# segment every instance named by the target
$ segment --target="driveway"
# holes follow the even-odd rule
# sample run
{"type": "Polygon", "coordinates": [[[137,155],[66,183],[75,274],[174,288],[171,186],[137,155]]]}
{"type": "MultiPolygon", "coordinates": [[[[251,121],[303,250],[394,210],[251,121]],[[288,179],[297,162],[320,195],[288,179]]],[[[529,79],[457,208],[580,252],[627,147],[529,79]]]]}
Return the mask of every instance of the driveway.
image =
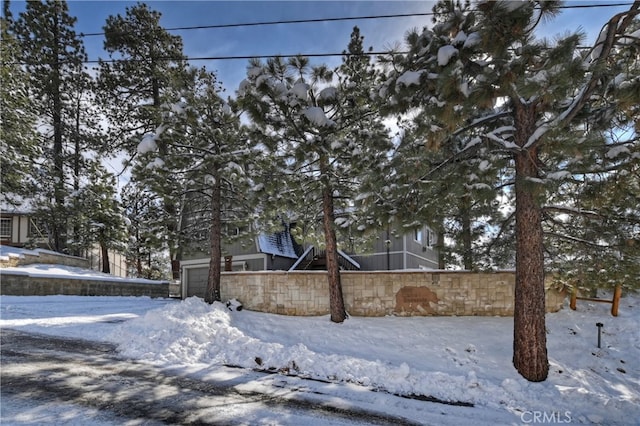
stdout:
{"type": "MultiPolygon", "coordinates": [[[[261,374],[252,372],[230,379],[200,381],[181,376],[174,376],[150,365],[119,358],[114,347],[109,344],[32,334],[3,328],[0,332],[1,356],[1,393],[5,403],[26,398],[33,404],[71,404],[93,410],[113,420],[114,424],[158,425],[165,424],[229,425],[248,424],[365,425],[415,425],[406,419],[331,405],[328,398],[323,402],[306,400],[293,389],[283,397],[241,390],[239,380],[248,380],[261,374]]],[[[7,425],[7,418],[3,415],[0,422],[7,425]]]]}

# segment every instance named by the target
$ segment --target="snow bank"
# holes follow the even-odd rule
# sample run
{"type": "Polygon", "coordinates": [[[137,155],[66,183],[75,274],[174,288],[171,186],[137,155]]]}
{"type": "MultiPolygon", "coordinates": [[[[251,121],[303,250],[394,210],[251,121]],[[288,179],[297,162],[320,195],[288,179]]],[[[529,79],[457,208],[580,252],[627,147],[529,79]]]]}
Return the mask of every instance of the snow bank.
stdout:
{"type": "Polygon", "coordinates": [[[374,390],[403,395],[424,395],[451,402],[458,401],[494,409],[520,413],[529,410],[569,413],[575,421],[590,422],[598,418],[607,419],[607,424],[622,424],[632,416],[640,417],[640,386],[637,381],[640,370],[633,362],[640,353],[640,338],[635,320],[639,314],[626,305],[620,318],[610,318],[605,307],[582,304],[579,312],[567,310],[550,316],[548,323],[551,370],[549,379],[542,383],[530,383],[520,377],[511,365],[512,318],[350,318],[343,324],[332,324],[327,317],[289,317],[245,311],[232,312],[223,304],[208,305],[198,298],[190,298],[181,303],[148,312],[145,316],[123,324],[108,338],[117,343],[125,356],[163,365],[232,365],[336,382],[357,384],[374,390]],[[595,318],[606,322],[607,337],[606,349],[593,348],[595,318]]]}
{"type": "Polygon", "coordinates": [[[512,365],[513,318],[494,317],[388,317],[374,318],[352,317],[342,324],[331,323],[328,317],[294,317],[228,309],[223,303],[209,305],[196,297],[181,301],[140,298],[59,296],[37,297],[1,296],[0,326],[56,335],[115,342],[123,355],[159,365],[173,372],[201,378],[219,375],[229,365],[283,373],[279,375],[268,375],[245,386],[250,392],[272,382],[285,392],[314,394],[322,386],[322,393],[335,400],[345,401],[345,394],[356,407],[367,402],[428,424],[461,425],[530,424],[534,414],[552,416],[569,424],[632,425],[640,418],[640,329],[640,296],[623,295],[619,317],[610,317],[610,305],[579,300],[577,311],[567,309],[547,316],[547,342],[550,364],[549,378],[543,383],[531,383],[519,376],[512,365]],[[456,407],[395,398],[392,393],[407,395],[426,395],[443,400],[473,403],[474,407],[456,407]],[[601,348],[597,347],[597,322],[603,323],[601,348]],[[300,377],[316,378],[322,381],[301,381],[300,377]],[[426,416],[434,412],[443,414],[438,418],[426,416]]]}

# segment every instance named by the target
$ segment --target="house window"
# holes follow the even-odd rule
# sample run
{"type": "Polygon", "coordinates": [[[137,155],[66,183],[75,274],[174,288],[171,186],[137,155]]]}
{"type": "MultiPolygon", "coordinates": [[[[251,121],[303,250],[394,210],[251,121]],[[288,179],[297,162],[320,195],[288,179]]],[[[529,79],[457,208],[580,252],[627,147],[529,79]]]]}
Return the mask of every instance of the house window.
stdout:
{"type": "Polygon", "coordinates": [[[427,229],[426,236],[426,244],[424,244],[428,247],[431,247],[435,245],[437,241],[436,240],[436,234],[432,231],[429,229],[427,229]]]}
{"type": "Polygon", "coordinates": [[[12,218],[1,218],[0,221],[0,237],[4,239],[10,239],[12,235],[12,218]]]}
{"type": "Polygon", "coordinates": [[[423,239],[423,232],[422,228],[418,228],[414,230],[414,240],[420,243],[422,243],[423,239]]]}

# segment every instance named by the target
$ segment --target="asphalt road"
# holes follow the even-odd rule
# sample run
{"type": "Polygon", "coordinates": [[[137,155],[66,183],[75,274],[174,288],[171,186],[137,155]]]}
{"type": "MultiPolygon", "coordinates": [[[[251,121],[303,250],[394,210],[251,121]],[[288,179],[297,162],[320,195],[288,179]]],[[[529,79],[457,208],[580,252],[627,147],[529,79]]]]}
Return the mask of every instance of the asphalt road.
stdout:
{"type": "Polygon", "coordinates": [[[27,398],[34,403],[49,403],[73,404],[97,410],[122,423],[153,425],[158,424],[228,425],[263,423],[256,417],[267,413],[273,424],[358,425],[415,425],[406,419],[353,409],[346,409],[331,405],[329,401],[320,403],[296,397],[293,389],[288,398],[239,390],[234,381],[204,382],[180,376],[172,376],[149,365],[119,358],[114,346],[108,344],[25,333],[4,328],[0,331],[1,393],[10,400],[16,397],[27,398]]]}

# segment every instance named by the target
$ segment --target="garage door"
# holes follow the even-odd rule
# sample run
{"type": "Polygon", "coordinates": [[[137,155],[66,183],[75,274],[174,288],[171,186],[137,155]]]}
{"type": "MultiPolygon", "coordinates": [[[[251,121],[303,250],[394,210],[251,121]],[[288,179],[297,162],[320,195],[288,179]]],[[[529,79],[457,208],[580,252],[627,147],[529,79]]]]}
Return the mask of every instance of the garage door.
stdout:
{"type": "Polygon", "coordinates": [[[195,296],[199,297],[204,298],[206,293],[207,284],[209,268],[207,267],[200,267],[196,268],[190,268],[186,269],[187,297],[195,296]]]}

